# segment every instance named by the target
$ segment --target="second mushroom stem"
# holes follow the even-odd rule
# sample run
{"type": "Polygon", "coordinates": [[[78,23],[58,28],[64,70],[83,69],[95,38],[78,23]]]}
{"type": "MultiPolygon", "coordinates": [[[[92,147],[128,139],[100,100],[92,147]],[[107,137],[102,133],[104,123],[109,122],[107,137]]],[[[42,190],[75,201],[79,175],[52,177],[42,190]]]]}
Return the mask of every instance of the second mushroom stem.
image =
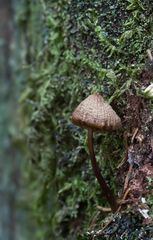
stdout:
{"type": "Polygon", "coordinates": [[[93,142],[93,131],[92,129],[88,129],[88,145],[91,161],[93,170],[96,177],[99,183],[104,196],[107,198],[107,202],[108,201],[113,212],[115,212],[116,211],[118,206],[117,205],[116,199],[115,198],[112,193],[111,189],[109,187],[106,183],[101,173],[101,171],[97,163],[94,151],[93,142]]]}

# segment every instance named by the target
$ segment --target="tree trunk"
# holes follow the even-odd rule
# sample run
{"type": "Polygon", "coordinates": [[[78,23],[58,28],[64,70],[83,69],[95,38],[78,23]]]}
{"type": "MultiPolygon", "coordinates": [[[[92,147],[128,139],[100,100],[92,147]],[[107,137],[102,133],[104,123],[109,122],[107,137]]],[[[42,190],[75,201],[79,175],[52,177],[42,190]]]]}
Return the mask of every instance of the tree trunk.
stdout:
{"type": "MultiPolygon", "coordinates": [[[[152,62],[146,65],[147,60],[146,49],[153,48],[152,39],[152,14],[153,4],[149,1],[122,1],[106,0],[93,1],[73,0],[67,1],[63,0],[51,1],[43,0],[38,2],[32,1],[28,2],[23,16],[20,20],[21,26],[24,31],[27,61],[28,74],[25,91],[21,97],[22,119],[25,123],[24,128],[28,138],[31,167],[29,171],[32,175],[31,186],[34,194],[33,203],[36,207],[34,211],[38,224],[38,230],[36,234],[41,235],[43,239],[93,239],[95,234],[96,239],[100,239],[103,235],[98,235],[96,231],[100,226],[106,215],[97,210],[97,206],[109,206],[105,199],[101,199],[100,190],[98,184],[94,179],[89,160],[86,141],[87,137],[86,132],[74,126],[71,122],[71,114],[76,106],[86,97],[92,93],[98,92],[110,103],[122,120],[123,126],[121,130],[111,133],[96,134],[95,143],[96,155],[100,166],[103,170],[105,178],[115,195],[128,203],[119,208],[122,217],[116,218],[117,229],[121,230],[119,219],[126,223],[129,222],[129,232],[123,231],[108,236],[118,239],[122,235],[136,240],[143,232],[144,217],[138,207],[143,208],[141,200],[144,195],[150,209],[149,216],[152,215],[152,207],[153,202],[148,192],[148,177],[152,179],[152,160],[151,140],[152,110],[151,102],[143,91],[150,83],[152,78],[152,62]],[[131,215],[122,214],[122,209],[127,210],[131,206],[131,215]],[[138,234],[134,225],[134,220],[140,228],[138,234]],[[143,172],[148,171],[146,176],[143,172]]],[[[151,229],[146,237],[152,237],[151,229]]]]}

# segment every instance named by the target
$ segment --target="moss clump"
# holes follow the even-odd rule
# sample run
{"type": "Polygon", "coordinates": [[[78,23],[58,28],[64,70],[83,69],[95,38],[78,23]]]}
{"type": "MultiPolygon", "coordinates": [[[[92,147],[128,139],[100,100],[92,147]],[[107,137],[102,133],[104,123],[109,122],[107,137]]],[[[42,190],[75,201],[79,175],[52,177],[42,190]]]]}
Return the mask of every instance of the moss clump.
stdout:
{"type": "MultiPolygon", "coordinates": [[[[151,1],[131,0],[127,1],[115,0],[86,0],[58,0],[54,1],[40,0],[39,2],[29,1],[24,6],[27,10],[19,18],[20,24],[24,26],[25,36],[25,41],[28,47],[25,57],[28,64],[28,82],[22,97],[22,115],[26,123],[24,127],[27,135],[31,154],[31,163],[29,181],[34,196],[33,209],[41,229],[37,234],[37,239],[76,239],[82,236],[89,226],[91,220],[96,213],[96,205],[105,203],[105,199],[101,198],[100,191],[88,162],[88,157],[86,145],[86,132],[72,125],[70,119],[71,113],[77,104],[85,97],[93,92],[97,91],[110,101],[119,115],[123,118],[126,96],[130,88],[135,88],[141,68],[145,61],[145,52],[148,47],[152,48],[152,13],[153,5],[151,1]]],[[[115,176],[115,165],[120,162],[124,153],[121,133],[115,134],[109,134],[97,135],[97,157],[103,167],[105,176],[116,193],[115,176]]]]}

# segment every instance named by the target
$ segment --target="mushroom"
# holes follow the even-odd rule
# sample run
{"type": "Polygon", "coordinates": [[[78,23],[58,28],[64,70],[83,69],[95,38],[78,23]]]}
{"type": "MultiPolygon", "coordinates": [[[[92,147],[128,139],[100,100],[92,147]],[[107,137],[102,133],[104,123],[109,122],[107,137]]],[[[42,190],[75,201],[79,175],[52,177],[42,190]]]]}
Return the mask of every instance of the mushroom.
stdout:
{"type": "Polygon", "coordinates": [[[101,171],[97,163],[94,151],[93,142],[93,132],[96,131],[107,131],[114,130],[118,129],[121,125],[121,120],[109,104],[105,101],[101,95],[97,94],[92,94],[82,101],[75,110],[72,115],[72,122],[76,125],[77,125],[88,130],[88,146],[93,170],[96,177],[100,185],[102,191],[110,205],[113,212],[115,212],[116,211],[118,206],[115,198],[113,195],[111,190],[105,181],[101,173],[101,171]]]}

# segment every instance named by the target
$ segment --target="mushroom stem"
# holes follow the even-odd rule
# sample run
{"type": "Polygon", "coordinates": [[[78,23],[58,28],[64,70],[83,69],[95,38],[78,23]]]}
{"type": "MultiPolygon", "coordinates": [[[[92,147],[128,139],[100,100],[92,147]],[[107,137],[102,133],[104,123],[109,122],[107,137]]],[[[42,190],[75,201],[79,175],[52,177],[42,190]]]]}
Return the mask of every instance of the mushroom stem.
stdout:
{"type": "Polygon", "coordinates": [[[107,200],[109,203],[113,213],[114,212],[117,210],[117,203],[115,198],[112,193],[112,192],[109,187],[106,183],[102,175],[99,167],[97,163],[94,151],[93,142],[93,131],[92,129],[88,129],[88,145],[91,161],[93,170],[96,177],[99,183],[104,196],[108,199],[107,200]]]}

